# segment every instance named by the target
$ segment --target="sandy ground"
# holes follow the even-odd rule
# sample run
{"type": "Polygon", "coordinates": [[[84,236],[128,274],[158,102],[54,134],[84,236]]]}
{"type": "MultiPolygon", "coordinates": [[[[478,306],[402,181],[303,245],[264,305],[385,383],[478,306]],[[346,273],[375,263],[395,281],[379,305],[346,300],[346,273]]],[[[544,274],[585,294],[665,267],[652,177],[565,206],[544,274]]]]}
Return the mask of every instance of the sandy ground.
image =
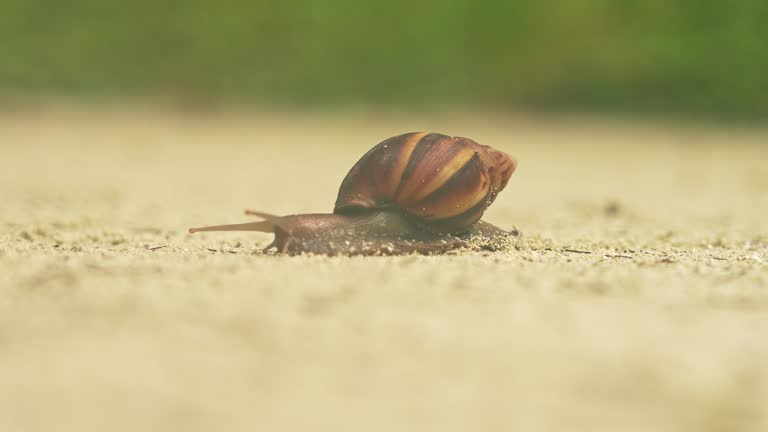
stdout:
{"type": "Polygon", "coordinates": [[[2,111],[0,124],[0,431],[147,431],[361,430],[678,431],[768,431],[768,131],[514,115],[403,115],[349,112],[289,115],[254,112],[173,112],[164,110],[60,107],[2,111]],[[187,226],[246,221],[240,212],[247,207],[278,213],[330,211],[342,176],[367,149],[385,137],[412,130],[430,130],[469,137],[515,154],[521,166],[485,219],[522,232],[524,236],[503,253],[463,253],[440,257],[356,258],[266,256],[259,251],[271,239],[265,234],[221,233],[188,236],[187,226]]]}

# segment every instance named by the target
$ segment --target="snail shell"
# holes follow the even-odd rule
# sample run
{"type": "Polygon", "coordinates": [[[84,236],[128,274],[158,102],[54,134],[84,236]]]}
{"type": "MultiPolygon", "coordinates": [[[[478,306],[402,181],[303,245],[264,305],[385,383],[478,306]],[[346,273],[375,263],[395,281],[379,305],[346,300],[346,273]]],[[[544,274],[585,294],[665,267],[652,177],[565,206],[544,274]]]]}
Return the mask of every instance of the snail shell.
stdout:
{"type": "Polygon", "coordinates": [[[506,184],[516,167],[516,162],[507,154],[464,137],[452,137],[436,133],[416,132],[392,137],[378,144],[365,154],[351,169],[341,184],[334,210],[338,214],[350,214],[378,209],[396,209],[421,228],[434,233],[452,233],[465,231],[478,221],[506,184]]]}

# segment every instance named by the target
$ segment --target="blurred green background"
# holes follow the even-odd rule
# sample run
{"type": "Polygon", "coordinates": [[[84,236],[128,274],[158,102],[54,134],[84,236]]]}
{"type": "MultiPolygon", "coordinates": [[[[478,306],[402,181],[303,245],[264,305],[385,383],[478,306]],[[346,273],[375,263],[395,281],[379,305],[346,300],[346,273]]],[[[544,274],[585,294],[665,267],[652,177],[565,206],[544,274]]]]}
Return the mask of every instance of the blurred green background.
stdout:
{"type": "Polygon", "coordinates": [[[275,2],[193,0],[160,2],[145,0],[126,2],[90,0],[3,0],[0,4],[0,94],[7,98],[60,96],[81,98],[157,96],[197,101],[329,106],[363,104],[424,107],[467,106],[534,109],[666,113],[762,119],[768,112],[768,0],[707,1],[695,0],[472,1],[464,0],[363,2],[290,0],[275,2]]]}

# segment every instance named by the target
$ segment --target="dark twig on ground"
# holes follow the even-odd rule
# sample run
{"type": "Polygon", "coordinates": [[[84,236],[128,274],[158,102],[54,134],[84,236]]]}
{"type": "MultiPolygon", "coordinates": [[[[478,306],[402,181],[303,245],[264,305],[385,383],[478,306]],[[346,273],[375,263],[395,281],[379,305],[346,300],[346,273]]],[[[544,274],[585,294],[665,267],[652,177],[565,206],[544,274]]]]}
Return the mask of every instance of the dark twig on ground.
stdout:
{"type": "Polygon", "coordinates": [[[563,249],[563,252],[573,253],[586,254],[592,254],[592,252],[591,251],[572,249],[563,249]]]}
{"type": "Polygon", "coordinates": [[[604,256],[608,258],[619,258],[632,259],[633,257],[634,256],[623,254],[605,254],[604,256]]]}

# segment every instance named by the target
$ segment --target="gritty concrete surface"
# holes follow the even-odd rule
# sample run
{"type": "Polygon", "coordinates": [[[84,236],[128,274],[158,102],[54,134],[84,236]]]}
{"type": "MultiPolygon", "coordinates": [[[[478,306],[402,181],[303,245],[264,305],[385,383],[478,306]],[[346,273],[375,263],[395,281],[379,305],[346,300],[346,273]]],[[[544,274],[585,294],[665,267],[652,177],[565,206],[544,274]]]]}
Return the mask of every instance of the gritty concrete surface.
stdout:
{"type": "Polygon", "coordinates": [[[251,431],[258,430],[401,431],[506,430],[529,431],[766,431],[768,423],[768,131],[742,129],[518,115],[412,114],[341,112],[318,115],[258,112],[175,112],[167,109],[59,106],[4,110],[0,119],[0,431],[251,431]],[[343,258],[273,256],[259,252],[271,237],[254,233],[185,234],[187,226],[247,221],[241,212],[248,207],[280,214],[331,210],[340,179],[367,149],[388,136],[416,129],[466,136],[516,155],[521,166],[484,219],[524,233],[503,253],[464,252],[443,256],[343,258]]]}

